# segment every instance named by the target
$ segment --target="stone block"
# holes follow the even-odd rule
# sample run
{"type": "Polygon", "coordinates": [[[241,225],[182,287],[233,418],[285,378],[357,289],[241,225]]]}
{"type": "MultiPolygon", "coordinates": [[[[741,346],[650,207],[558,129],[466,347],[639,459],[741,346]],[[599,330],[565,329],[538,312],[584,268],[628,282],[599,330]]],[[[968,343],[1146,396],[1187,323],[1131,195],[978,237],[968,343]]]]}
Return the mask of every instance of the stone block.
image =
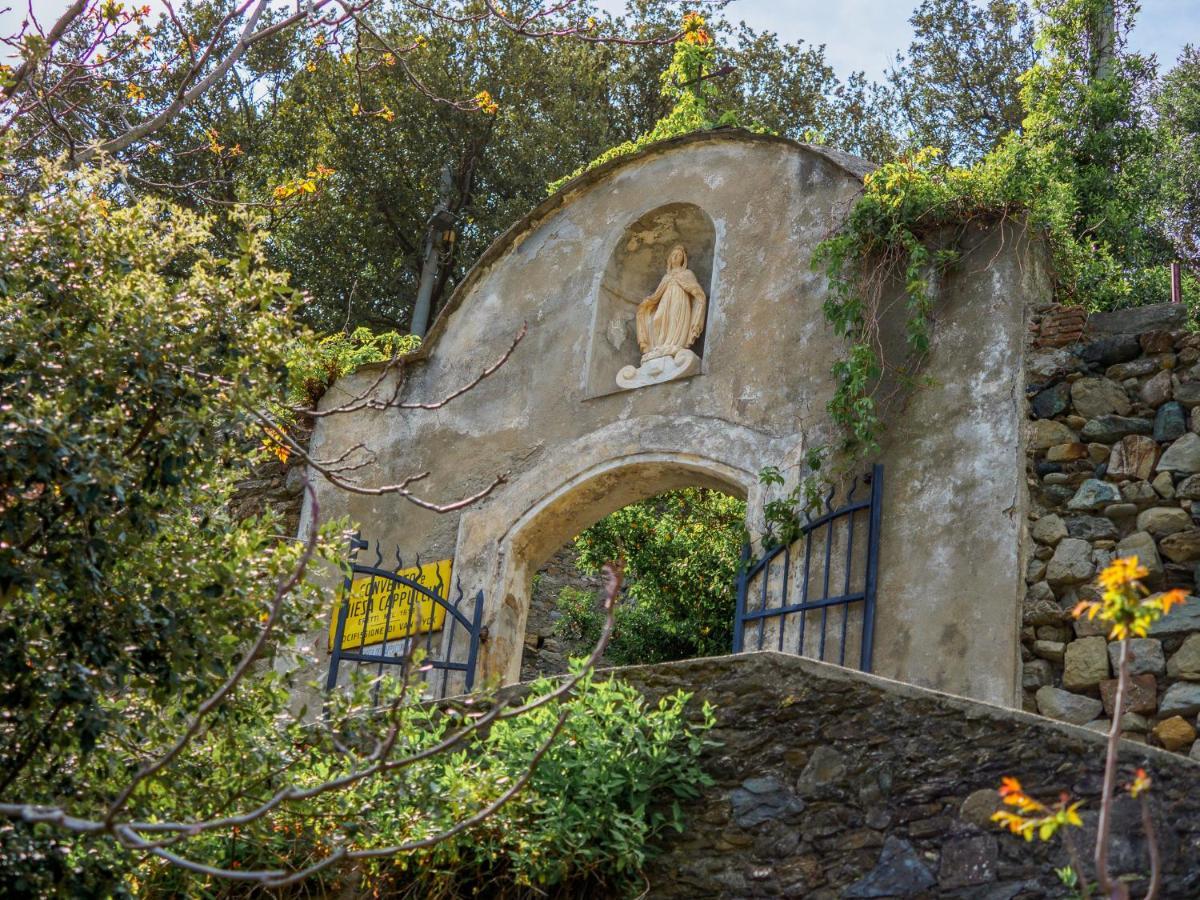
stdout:
{"type": "Polygon", "coordinates": [[[1182,530],[1168,535],[1161,540],[1159,545],[1163,554],[1172,561],[1178,563],[1193,562],[1200,559],[1200,529],[1190,527],[1186,530],[1182,530]]]}
{"type": "Polygon", "coordinates": [[[1164,404],[1158,408],[1154,422],[1152,434],[1155,441],[1162,442],[1173,441],[1183,436],[1187,431],[1186,411],[1180,402],[1171,401],[1164,404]]]}
{"type": "Polygon", "coordinates": [[[1185,407],[1190,410],[1200,405],[1200,382],[1194,381],[1186,381],[1176,385],[1174,389],[1175,398],[1185,407]]]}
{"type": "Polygon", "coordinates": [[[1030,533],[1034,540],[1040,543],[1050,545],[1056,545],[1060,540],[1068,535],[1068,529],[1062,518],[1054,514],[1050,514],[1039,519],[1030,526],[1030,533]]]}
{"type": "Polygon", "coordinates": [[[1174,481],[1170,473],[1166,472],[1160,472],[1153,480],[1151,485],[1158,494],[1165,499],[1173,499],[1175,495],[1174,481]]]}
{"type": "Polygon", "coordinates": [[[1174,338],[1171,330],[1154,330],[1139,335],[1139,342],[1143,353],[1150,354],[1168,353],[1174,351],[1174,338]]]}
{"type": "Polygon", "coordinates": [[[1053,670],[1050,663],[1044,659],[1038,659],[1024,663],[1022,669],[1022,687],[1026,690],[1034,690],[1052,683],[1053,679],[1053,670]]]}
{"type": "Polygon", "coordinates": [[[880,857],[876,865],[866,876],[850,885],[840,896],[846,898],[908,897],[920,894],[933,886],[936,880],[915,849],[910,843],[894,836],[887,836],[880,857]]]}
{"type": "Polygon", "coordinates": [[[1193,681],[1200,681],[1200,633],[1195,633],[1188,636],[1180,647],[1171,657],[1167,665],[1167,673],[1169,677],[1193,681]]]}
{"type": "Polygon", "coordinates": [[[1144,418],[1133,418],[1106,414],[1087,421],[1080,431],[1080,438],[1087,442],[1096,442],[1111,444],[1130,434],[1151,435],[1153,431],[1152,421],[1144,418]]]}
{"type": "Polygon", "coordinates": [[[1077,434],[1065,425],[1057,421],[1042,419],[1032,423],[1030,435],[1030,445],[1033,450],[1046,450],[1053,446],[1077,441],[1077,434]]]}
{"type": "Polygon", "coordinates": [[[1100,700],[1046,685],[1036,691],[1036,700],[1039,713],[1044,716],[1077,725],[1083,725],[1099,716],[1104,708],[1100,700]]]}
{"type": "Polygon", "coordinates": [[[1149,483],[1143,480],[1125,481],[1121,488],[1121,495],[1124,500],[1135,504],[1140,510],[1161,503],[1158,494],[1149,483]]]}
{"type": "Polygon", "coordinates": [[[1088,445],[1081,443],[1066,443],[1047,448],[1046,459],[1051,462],[1067,462],[1089,458],[1089,452],[1088,445]]]}
{"type": "Polygon", "coordinates": [[[1078,584],[1089,580],[1094,573],[1095,567],[1092,558],[1092,547],[1087,541],[1071,538],[1064,538],[1057,545],[1047,567],[1047,580],[1051,586],[1078,584]]]}
{"type": "MultiPolygon", "coordinates": [[[[1036,640],[1033,645],[1032,652],[1043,662],[1047,660],[1061,664],[1064,659],[1066,646],[1065,642],[1046,640],[1036,640]]],[[[1025,688],[1035,688],[1050,682],[1043,681],[1038,684],[1025,684],[1025,688]]],[[[1026,668],[1036,664],[1034,663],[1027,663],[1026,668]]]]}
{"type": "Polygon", "coordinates": [[[732,813],[736,824],[742,828],[749,828],[769,821],[783,819],[802,813],[806,805],[777,778],[769,776],[748,779],[731,792],[732,813]]]}
{"type": "Polygon", "coordinates": [[[1067,645],[1064,658],[1063,687],[1071,691],[1092,690],[1110,676],[1106,639],[1101,636],[1079,638],[1067,645]]]}
{"type": "Polygon", "coordinates": [[[1188,597],[1187,603],[1173,607],[1169,613],[1152,624],[1149,633],[1150,637],[1160,638],[1200,632],[1200,598],[1194,597],[1188,597]]]}
{"type": "MultiPolygon", "coordinates": [[[[1122,713],[1133,713],[1153,716],[1157,709],[1157,680],[1153,674],[1131,675],[1123,703],[1122,713]]],[[[1116,678],[1101,681],[1100,688],[1101,698],[1106,714],[1111,717],[1116,715],[1115,708],[1115,698],[1118,682],[1116,678]]]]}
{"type": "Polygon", "coordinates": [[[1050,387],[1045,389],[1036,394],[1030,404],[1032,412],[1038,419],[1051,419],[1067,411],[1070,404],[1070,385],[1066,382],[1060,382],[1050,387]]]}
{"type": "Polygon", "coordinates": [[[1187,682],[1177,682],[1169,687],[1163,697],[1159,707],[1159,716],[1168,717],[1176,715],[1187,717],[1193,717],[1200,712],[1200,684],[1187,682]]]}
{"type": "Polygon", "coordinates": [[[1139,397],[1147,405],[1153,408],[1157,408],[1171,399],[1173,392],[1173,378],[1170,371],[1163,371],[1148,379],[1141,387],[1139,391],[1139,397]]]}
{"type": "Polygon", "coordinates": [[[1197,732],[1190,722],[1180,716],[1173,716],[1158,723],[1153,729],[1151,733],[1166,749],[1173,751],[1187,750],[1196,740],[1197,732]]]}
{"type": "Polygon", "coordinates": [[[1155,465],[1159,456],[1159,446],[1152,438],[1138,435],[1127,435],[1113,446],[1108,462],[1107,476],[1116,480],[1134,479],[1147,480],[1153,475],[1155,465]]]}
{"type": "Polygon", "coordinates": [[[1033,626],[1049,624],[1057,624],[1063,621],[1066,615],[1063,609],[1058,603],[1052,590],[1047,582],[1043,581],[1035,584],[1028,589],[1024,599],[1022,615],[1024,625],[1033,626]]]}
{"type": "MultiPolygon", "coordinates": [[[[1117,336],[1128,337],[1152,331],[1179,331],[1187,326],[1188,310],[1184,304],[1162,303],[1091,314],[1088,319],[1087,334],[1096,338],[1117,336]]],[[[1141,352],[1140,341],[1137,352],[1141,352]]],[[[1124,360],[1114,359],[1113,362],[1124,360]]]]}
{"type": "Polygon", "coordinates": [[[1125,390],[1118,384],[1106,378],[1098,377],[1085,377],[1074,382],[1071,387],[1072,404],[1079,415],[1089,419],[1108,414],[1127,416],[1132,408],[1125,390]]]}
{"type": "Polygon", "coordinates": [[[1162,455],[1157,464],[1158,471],[1166,471],[1185,474],[1200,472],[1200,436],[1189,432],[1172,443],[1162,455]]]}
{"type": "MultiPolygon", "coordinates": [[[[1163,675],[1167,670],[1161,641],[1151,638],[1132,638],[1127,641],[1129,648],[1129,670],[1133,675],[1151,674],[1156,676],[1163,675]]],[[[1108,650],[1112,671],[1117,672],[1121,642],[1113,642],[1108,645],[1108,650]]]]}
{"type": "Polygon", "coordinates": [[[1190,475],[1181,481],[1175,488],[1175,495],[1177,499],[1200,500],[1200,475],[1190,475]]]}
{"type": "MultiPolygon", "coordinates": [[[[1119,531],[1115,524],[1108,518],[1093,516],[1070,516],[1065,519],[1065,527],[1068,536],[1092,542],[1100,540],[1116,540],[1119,536],[1119,531]]],[[[1133,510],[1136,514],[1136,506],[1133,510]]]]}
{"type": "Polygon", "coordinates": [[[1138,530],[1147,532],[1156,538],[1160,538],[1192,528],[1193,524],[1191,515],[1177,506],[1172,507],[1152,507],[1140,513],[1137,518],[1136,525],[1138,530]]]}
{"type": "Polygon", "coordinates": [[[939,888],[944,891],[960,889],[994,882],[997,876],[998,846],[996,838],[991,833],[979,836],[949,840],[943,843],[938,878],[939,888]]]}
{"type": "Polygon", "coordinates": [[[1068,509],[1074,511],[1095,511],[1122,500],[1121,495],[1116,486],[1110,483],[1096,479],[1086,479],[1067,503],[1068,509]]]}
{"type": "Polygon", "coordinates": [[[1161,578],[1164,572],[1163,565],[1153,537],[1145,531],[1136,531],[1122,539],[1117,546],[1117,555],[1121,557],[1136,556],[1149,573],[1148,580],[1154,581],[1161,578]]]}

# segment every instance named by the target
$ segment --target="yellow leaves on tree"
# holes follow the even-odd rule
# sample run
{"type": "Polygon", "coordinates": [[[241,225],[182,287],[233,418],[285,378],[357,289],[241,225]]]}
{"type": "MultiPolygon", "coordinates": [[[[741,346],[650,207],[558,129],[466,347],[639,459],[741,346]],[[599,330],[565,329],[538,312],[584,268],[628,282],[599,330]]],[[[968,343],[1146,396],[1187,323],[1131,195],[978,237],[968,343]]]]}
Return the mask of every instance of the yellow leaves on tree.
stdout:
{"type": "Polygon", "coordinates": [[[1006,826],[1011,833],[1020,835],[1031,842],[1035,835],[1042,841],[1047,841],[1061,828],[1067,825],[1081,827],[1083,823],[1077,811],[1083,801],[1072,802],[1066,793],[1061,794],[1058,803],[1050,808],[1026,794],[1017,778],[1005,776],[998,791],[1005,805],[1015,807],[1017,811],[1001,810],[993,814],[992,820],[1006,826]]]}
{"type": "Polygon", "coordinates": [[[693,12],[685,15],[682,20],[683,30],[682,40],[686,43],[702,47],[709,45],[713,42],[713,38],[705,27],[706,23],[705,19],[698,13],[693,12]]]}
{"type": "Polygon", "coordinates": [[[498,112],[499,107],[487,90],[481,90],[475,95],[474,100],[478,109],[487,114],[492,115],[498,112]]]}
{"type": "Polygon", "coordinates": [[[304,177],[290,180],[274,188],[273,195],[276,200],[282,202],[308,195],[316,194],[321,183],[335,174],[335,170],[322,165],[318,165],[312,170],[308,171],[304,177]]]}
{"type": "Polygon", "coordinates": [[[1097,578],[1104,592],[1100,601],[1085,600],[1078,603],[1072,613],[1077,619],[1086,615],[1089,620],[1100,619],[1110,625],[1109,639],[1120,640],[1130,637],[1146,637],[1152,624],[1170,611],[1172,607],[1186,602],[1186,590],[1178,589],[1152,595],[1142,582],[1150,573],[1139,561],[1137,556],[1115,559],[1097,578]]]}
{"type": "Polygon", "coordinates": [[[127,98],[133,101],[139,101],[145,99],[145,92],[138,84],[130,82],[126,87],[126,94],[127,98]]]}

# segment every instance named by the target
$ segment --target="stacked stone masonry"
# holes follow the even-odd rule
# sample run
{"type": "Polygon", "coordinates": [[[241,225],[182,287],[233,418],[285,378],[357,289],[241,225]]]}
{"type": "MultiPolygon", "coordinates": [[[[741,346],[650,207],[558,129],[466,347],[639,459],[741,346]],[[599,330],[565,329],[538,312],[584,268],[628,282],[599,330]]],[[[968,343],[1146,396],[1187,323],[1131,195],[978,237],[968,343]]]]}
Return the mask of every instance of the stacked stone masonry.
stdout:
{"type": "Polygon", "coordinates": [[[1062,312],[1049,309],[1034,323],[1035,349],[1028,358],[1026,380],[1030,425],[1027,472],[1031,503],[1026,552],[1027,567],[1021,638],[1023,708],[1096,730],[1108,730],[1112,716],[1120,714],[1124,737],[1200,758],[1200,592],[1200,332],[1187,332],[1183,306],[1165,305],[1091,316],[1081,339],[1062,347],[1045,347],[1044,326],[1062,312]],[[1098,622],[1076,621],[1070,613],[1079,600],[1098,597],[1095,575],[1116,556],[1136,555],[1150,571],[1149,586],[1155,591],[1184,587],[1193,597],[1155,625],[1148,636],[1131,642],[1133,689],[1121,714],[1113,708],[1117,651],[1098,622]]]}
{"type": "MultiPolygon", "coordinates": [[[[271,457],[255,466],[250,477],[237,483],[230,504],[230,510],[235,519],[241,520],[271,511],[280,517],[280,534],[292,536],[298,533],[304,497],[305,464],[300,456],[292,453],[285,462],[271,457]]],[[[303,421],[294,424],[289,430],[290,435],[300,446],[307,447],[312,433],[312,421],[303,421]]]]}
{"type": "Polygon", "coordinates": [[[1036,331],[1036,346],[1041,347],[1060,347],[1074,344],[1082,338],[1086,325],[1087,315],[1085,310],[1079,307],[1058,307],[1043,314],[1038,321],[1036,331]]]}
{"type": "MultiPolygon", "coordinates": [[[[812,900],[883,897],[1013,900],[1071,896],[1052,871],[1069,863],[1061,840],[1027,843],[989,821],[999,802],[996,788],[1004,775],[1016,776],[1033,795],[1055,800],[1063,790],[1082,801],[1084,828],[1074,834],[1080,848],[1094,839],[1104,760],[1104,737],[1081,728],[788,655],[764,652],[618,670],[613,674],[635,685],[651,699],[680,690],[694,692],[692,707],[713,703],[717,721],[701,764],[716,783],[682,806],[687,830],[666,840],[646,872],[649,898],[803,897],[812,900]]],[[[1163,900],[1195,900],[1200,890],[1200,764],[1147,746],[1122,745],[1120,775],[1124,781],[1140,766],[1154,778],[1151,801],[1163,856],[1163,900]]],[[[1111,871],[1128,880],[1132,897],[1145,896],[1149,852],[1140,827],[1138,804],[1125,796],[1115,807],[1111,871]]]]}

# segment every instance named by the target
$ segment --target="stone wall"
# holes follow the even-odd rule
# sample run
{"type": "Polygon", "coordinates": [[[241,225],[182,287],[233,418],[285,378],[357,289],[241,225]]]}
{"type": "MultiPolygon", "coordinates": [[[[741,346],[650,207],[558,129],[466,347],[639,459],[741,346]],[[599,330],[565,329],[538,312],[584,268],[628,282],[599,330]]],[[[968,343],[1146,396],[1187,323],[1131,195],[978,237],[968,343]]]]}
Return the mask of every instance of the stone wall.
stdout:
{"type": "MultiPolygon", "coordinates": [[[[1062,790],[1085,802],[1080,847],[1094,831],[1103,764],[1103,738],[1093,731],[792,656],[765,652],[617,670],[615,674],[654,697],[682,689],[716,705],[717,725],[702,764],[716,783],[684,808],[687,830],[666,840],[648,872],[650,897],[681,898],[785,896],[825,900],[874,897],[1036,898],[1066,896],[1051,868],[1067,864],[1060,842],[1030,844],[1000,831],[988,818],[998,804],[995,789],[1003,775],[1017,776],[1032,794],[1054,800],[1062,790]]],[[[1165,862],[1164,898],[1196,898],[1200,887],[1200,765],[1162,750],[1127,742],[1122,745],[1122,778],[1141,765],[1153,775],[1152,801],[1165,862]]],[[[1113,871],[1137,877],[1148,868],[1135,805],[1117,804],[1113,871]]],[[[1142,896],[1145,884],[1133,884],[1133,896],[1142,896]]]]}
{"type": "MultiPolygon", "coordinates": [[[[1031,499],[1022,641],[1024,708],[1099,730],[1107,730],[1112,717],[1116,647],[1108,643],[1098,623],[1074,620],[1069,612],[1079,599],[1097,597],[1094,575],[1115,556],[1136,555],[1151,570],[1150,585],[1155,590],[1181,587],[1196,595],[1200,547],[1200,334],[1184,331],[1186,309],[1174,304],[1091,316],[1083,337],[1067,347],[1037,350],[1028,360],[1026,378],[1032,437],[1028,444],[1027,473],[1031,499]]],[[[1197,715],[1200,711],[1200,598],[1195,597],[1155,625],[1148,638],[1132,641],[1134,685],[1123,724],[1125,736],[1200,758],[1197,715]]]]}
{"type": "MultiPolygon", "coordinates": [[[[280,534],[291,537],[298,533],[303,505],[304,464],[301,458],[293,454],[284,462],[272,457],[255,466],[250,477],[237,483],[230,501],[230,512],[238,520],[260,515],[269,510],[281,516],[280,534]]],[[[289,430],[290,436],[302,446],[307,446],[312,434],[312,421],[294,423],[289,430]]]]}
{"type": "Polygon", "coordinates": [[[557,609],[557,599],[563,587],[571,587],[595,594],[599,607],[599,599],[603,594],[603,577],[598,575],[591,576],[581,573],[576,566],[576,556],[573,546],[569,545],[559,550],[535,575],[526,627],[521,666],[521,682],[527,682],[543,675],[561,675],[567,672],[571,648],[556,634],[556,624],[561,616],[557,609]]]}

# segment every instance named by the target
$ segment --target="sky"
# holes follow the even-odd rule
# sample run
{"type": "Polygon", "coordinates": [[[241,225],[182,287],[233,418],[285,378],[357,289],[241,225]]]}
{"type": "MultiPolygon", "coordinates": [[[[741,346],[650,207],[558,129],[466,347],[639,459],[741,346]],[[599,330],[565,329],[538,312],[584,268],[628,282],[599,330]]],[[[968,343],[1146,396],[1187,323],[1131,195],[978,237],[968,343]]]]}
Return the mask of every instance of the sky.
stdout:
{"type": "MultiPolygon", "coordinates": [[[[726,13],[731,21],[743,20],[757,30],[774,30],[785,40],[826,45],[826,58],[841,77],[860,69],[873,79],[881,79],[899,49],[907,48],[912,33],[906,20],[918,0],[733,0],[726,13]]],[[[1141,13],[1130,40],[1136,50],[1157,54],[1160,65],[1170,67],[1186,42],[1200,44],[1200,0],[1143,0],[1141,13]]],[[[30,3],[46,29],[68,4],[68,0],[0,0],[0,34],[12,33],[30,3]]],[[[597,0],[602,7],[616,11],[624,7],[624,0],[597,0]]],[[[154,0],[135,0],[140,4],[154,0]]]]}

